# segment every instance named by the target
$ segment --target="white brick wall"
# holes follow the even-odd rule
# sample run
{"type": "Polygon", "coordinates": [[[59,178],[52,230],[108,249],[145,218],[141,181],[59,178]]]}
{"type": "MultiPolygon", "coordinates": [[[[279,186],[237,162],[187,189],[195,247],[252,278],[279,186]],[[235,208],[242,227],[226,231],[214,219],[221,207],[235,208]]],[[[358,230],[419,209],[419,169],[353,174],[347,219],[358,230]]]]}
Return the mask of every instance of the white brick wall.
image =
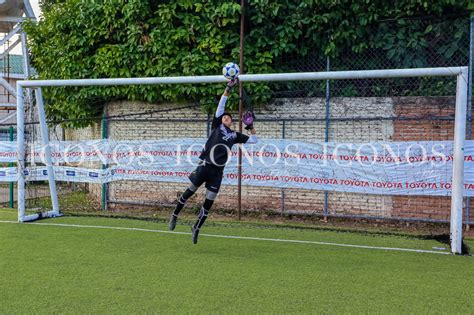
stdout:
{"type": "MultiPolygon", "coordinates": [[[[64,129],[64,137],[66,141],[83,140],[97,140],[102,138],[101,129],[101,124],[96,123],[87,128],[75,129],[64,129]]],[[[88,183],[87,185],[89,193],[99,202],[101,201],[102,191],[102,185],[98,184],[94,184],[88,183]]],[[[84,167],[96,168],[100,168],[102,166],[97,163],[89,163],[84,165],[84,167]]]]}
{"type": "MultiPolygon", "coordinates": [[[[277,99],[263,108],[256,111],[257,118],[256,127],[260,138],[282,138],[284,125],[284,138],[314,142],[320,142],[325,140],[325,100],[320,98],[307,98],[305,99],[277,99]],[[307,119],[310,121],[292,121],[292,119],[307,119]],[[280,121],[259,121],[257,120],[278,119],[280,121]],[[283,124],[282,119],[288,119],[283,124]]],[[[333,98],[331,102],[331,119],[330,128],[329,141],[346,142],[386,141],[391,139],[394,131],[392,120],[356,121],[338,121],[339,118],[394,117],[393,103],[391,98],[333,98]]],[[[197,108],[181,110],[173,110],[138,116],[133,116],[133,121],[116,120],[109,122],[109,138],[119,140],[148,140],[181,137],[192,137],[205,138],[207,130],[205,119],[207,115],[197,108]],[[204,121],[192,122],[169,121],[180,119],[199,119],[204,121]]],[[[178,194],[186,188],[187,184],[123,181],[109,184],[109,199],[116,200],[151,203],[157,202],[172,203],[178,194]]],[[[390,216],[392,208],[391,196],[378,196],[342,193],[329,193],[328,206],[330,213],[363,214],[390,216]]],[[[282,210],[282,189],[268,187],[242,187],[242,205],[244,209],[265,209],[278,211],[282,210]]],[[[320,191],[285,189],[284,209],[289,210],[323,212],[324,193],[320,191]]],[[[149,111],[165,108],[171,109],[184,106],[173,104],[151,104],[140,102],[112,102],[107,105],[107,114],[112,116],[149,111]]],[[[237,205],[237,187],[223,186],[214,207],[235,209],[237,205]]],[[[66,133],[67,139],[100,139],[100,126],[95,125],[87,130],[70,131],[66,133]]],[[[198,203],[203,202],[203,188],[191,202],[198,203]]],[[[99,197],[96,190],[94,196],[99,197]]]]}

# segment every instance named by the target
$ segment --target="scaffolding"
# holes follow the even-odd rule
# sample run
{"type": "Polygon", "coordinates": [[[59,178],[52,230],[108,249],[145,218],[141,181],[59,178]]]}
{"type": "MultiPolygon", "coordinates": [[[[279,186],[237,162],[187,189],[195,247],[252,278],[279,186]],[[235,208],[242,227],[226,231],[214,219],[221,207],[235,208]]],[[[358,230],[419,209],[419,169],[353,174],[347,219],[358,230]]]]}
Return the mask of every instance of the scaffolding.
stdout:
{"type": "Polygon", "coordinates": [[[16,81],[27,79],[31,73],[26,40],[26,36],[21,27],[21,22],[27,19],[35,19],[35,15],[30,4],[29,0],[7,0],[0,3],[0,123],[4,123],[15,122],[16,108],[16,81]]]}

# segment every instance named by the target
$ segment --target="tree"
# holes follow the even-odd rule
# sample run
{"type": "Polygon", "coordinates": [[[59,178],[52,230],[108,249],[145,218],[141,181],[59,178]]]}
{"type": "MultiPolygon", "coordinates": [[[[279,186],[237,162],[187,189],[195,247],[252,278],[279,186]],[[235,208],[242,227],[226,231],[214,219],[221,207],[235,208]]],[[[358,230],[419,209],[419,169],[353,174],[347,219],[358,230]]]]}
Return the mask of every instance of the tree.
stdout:
{"type": "MultiPolygon", "coordinates": [[[[112,0],[99,2],[76,0],[42,0],[43,19],[36,23],[30,21],[25,23],[32,55],[32,63],[41,79],[141,77],[218,74],[226,62],[239,59],[240,4],[234,1],[204,0],[157,1],[149,0],[112,0]]],[[[387,6],[385,1],[348,0],[336,1],[314,0],[294,1],[290,0],[253,0],[248,3],[246,13],[247,29],[245,37],[245,73],[266,73],[287,70],[280,60],[293,55],[303,58],[309,55],[340,57],[348,51],[361,53],[366,49],[377,47],[386,51],[387,57],[395,63],[416,63],[410,54],[417,54],[424,46],[425,35],[434,37],[444,29],[435,27],[413,28],[413,22],[405,26],[400,24],[397,35],[404,38],[394,40],[391,47],[388,43],[392,40],[390,31],[381,33],[389,24],[388,18],[397,21],[420,16],[432,16],[442,18],[445,13],[467,16],[467,1],[441,0],[434,1],[416,0],[395,1],[392,6],[387,6]],[[406,42],[407,50],[400,49],[399,42],[406,42]]],[[[163,101],[196,102],[207,108],[214,105],[214,100],[221,91],[220,87],[208,85],[171,85],[167,86],[129,86],[44,89],[48,118],[56,120],[99,116],[105,102],[118,99],[137,100],[158,103],[163,101]]],[[[268,84],[249,84],[245,86],[255,103],[267,101],[271,94],[268,84]]],[[[447,42],[447,48],[441,48],[448,59],[455,48],[447,42]]],[[[68,124],[81,127],[91,121],[79,120],[68,124]]]]}

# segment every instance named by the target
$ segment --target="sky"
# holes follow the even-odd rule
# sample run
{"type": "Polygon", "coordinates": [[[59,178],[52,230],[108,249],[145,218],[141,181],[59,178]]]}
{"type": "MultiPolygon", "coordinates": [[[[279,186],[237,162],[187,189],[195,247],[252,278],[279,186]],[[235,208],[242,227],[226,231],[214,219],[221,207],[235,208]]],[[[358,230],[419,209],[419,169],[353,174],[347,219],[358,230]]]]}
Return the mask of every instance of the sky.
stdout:
{"type": "Polygon", "coordinates": [[[30,3],[32,7],[36,17],[38,18],[40,14],[39,4],[39,0],[30,0],[30,3]]]}

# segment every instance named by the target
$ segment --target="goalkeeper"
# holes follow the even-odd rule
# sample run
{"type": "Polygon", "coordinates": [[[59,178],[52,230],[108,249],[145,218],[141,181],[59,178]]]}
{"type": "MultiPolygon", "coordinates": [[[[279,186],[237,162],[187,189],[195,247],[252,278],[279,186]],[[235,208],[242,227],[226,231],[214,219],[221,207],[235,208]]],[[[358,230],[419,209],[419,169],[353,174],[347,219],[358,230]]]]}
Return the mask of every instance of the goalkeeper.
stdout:
{"type": "Polygon", "coordinates": [[[231,129],[233,122],[232,117],[229,113],[225,112],[225,105],[228,97],[234,86],[239,82],[237,78],[228,82],[224,92],[220,100],[212,123],[211,132],[203,150],[199,156],[200,162],[198,167],[193,171],[189,177],[191,184],[178,200],[177,205],[169,221],[169,229],[174,231],[178,216],[187,201],[197,190],[205,182],[206,192],[206,198],[200,210],[197,221],[192,227],[192,240],[193,244],[197,243],[199,232],[207,217],[210,209],[216,198],[220,188],[223,175],[223,171],[225,166],[228,161],[232,146],[236,143],[245,143],[252,144],[257,143],[256,131],[253,126],[254,113],[246,112],[243,116],[243,121],[246,125],[246,129],[252,134],[248,136],[231,129]]]}

